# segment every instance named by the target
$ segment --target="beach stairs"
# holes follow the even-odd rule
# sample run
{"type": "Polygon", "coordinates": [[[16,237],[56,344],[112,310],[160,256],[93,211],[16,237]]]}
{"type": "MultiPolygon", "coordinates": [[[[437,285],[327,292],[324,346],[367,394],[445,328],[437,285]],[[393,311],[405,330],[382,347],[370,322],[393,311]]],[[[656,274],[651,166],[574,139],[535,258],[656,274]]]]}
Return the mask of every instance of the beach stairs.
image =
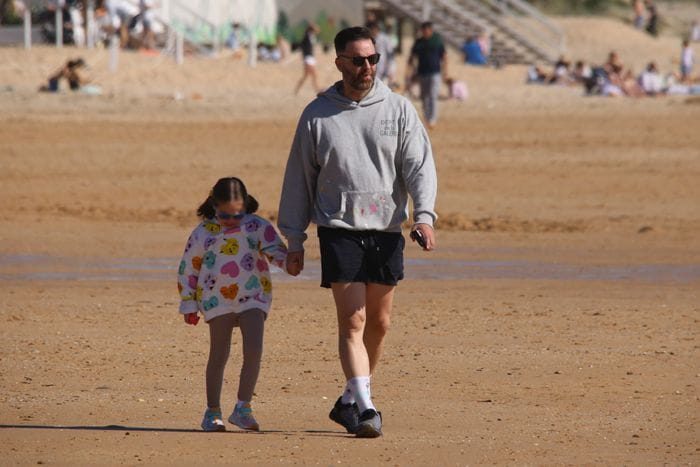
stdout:
{"type": "Polygon", "coordinates": [[[461,49],[466,39],[484,32],[489,36],[491,44],[490,61],[499,64],[520,64],[553,63],[563,52],[565,45],[565,37],[563,31],[554,23],[538,10],[522,0],[380,0],[385,7],[397,15],[416,23],[432,21],[435,31],[439,33],[448,45],[461,49]]]}

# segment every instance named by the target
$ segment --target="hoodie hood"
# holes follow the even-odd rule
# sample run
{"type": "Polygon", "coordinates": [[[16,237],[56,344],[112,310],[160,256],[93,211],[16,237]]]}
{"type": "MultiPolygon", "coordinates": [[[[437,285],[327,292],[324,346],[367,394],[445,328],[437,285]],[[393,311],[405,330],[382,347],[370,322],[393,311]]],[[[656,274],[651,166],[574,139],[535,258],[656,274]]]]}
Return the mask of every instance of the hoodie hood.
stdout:
{"type": "Polygon", "coordinates": [[[344,96],[340,91],[342,88],[343,84],[342,80],[337,82],[325,91],[319,94],[319,97],[328,99],[343,108],[366,107],[379,103],[385,100],[391,91],[381,80],[375,78],[373,85],[368,94],[359,102],[353,100],[344,96]]]}

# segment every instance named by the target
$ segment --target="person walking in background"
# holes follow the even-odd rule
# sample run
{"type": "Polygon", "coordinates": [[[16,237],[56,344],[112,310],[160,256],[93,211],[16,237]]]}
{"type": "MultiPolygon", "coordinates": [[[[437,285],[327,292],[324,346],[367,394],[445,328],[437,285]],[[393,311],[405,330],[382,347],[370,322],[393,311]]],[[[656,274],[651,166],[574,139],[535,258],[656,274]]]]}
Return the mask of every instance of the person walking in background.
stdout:
{"type": "Polygon", "coordinates": [[[633,12],[634,16],[633,21],[635,28],[639,29],[643,29],[644,25],[644,21],[645,5],[643,0],[632,0],[633,12]]]}
{"type": "Polygon", "coordinates": [[[155,50],[155,34],[153,30],[153,24],[155,20],[155,14],[153,9],[155,5],[153,0],[139,0],[139,16],[143,30],[141,38],[141,47],[147,50],[151,51],[155,50]]]}
{"type": "Polygon", "coordinates": [[[309,78],[316,93],[320,92],[323,90],[319,87],[316,68],[316,60],[314,56],[314,50],[316,42],[316,35],[320,32],[316,24],[310,23],[307,27],[303,38],[300,44],[301,51],[303,59],[303,74],[295,88],[295,95],[298,93],[306,79],[309,78]]]}
{"type": "Polygon", "coordinates": [[[700,42],[700,24],[697,20],[693,20],[690,25],[688,32],[688,37],[691,42],[700,42]]]}
{"type": "Polygon", "coordinates": [[[690,82],[694,63],[694,57],[693,50],[688,39],[684,39],[682,43],[681,57],[680,64],[680,77],[682,82],[690,82]]]}
{"type": "Polygon", "coordinates": [[[382,354],[385,336],[389,327],[395,287],[403,277],[403,247],[402,225],[408,217],[408,196],[414,205],[412,237],[420,236],[424,250],[432,250],[435,246],[433,224],[437,217],[434,208],[437,189],[437,179],[429,138],[412,104],[405,98],[391,91],[376,75],[376,66],[381,57],[377,54],[371,32],[363,27],[352,27],[339,31],[334,40],[336,55],[335,64],[343,78],[307,105],[300,117],[288,159],[280,201],[278,226],[290,245],[286,271],[297,276],[304,268],[304,243],[309,222],[316,223],[320,243],[322,275],[321,286],[332,290],[337,312],[339,357],[346,380],[346,387],[329,414],[330,418],[358,437],[382,436],[382,417],[372,401],[370,382],[382,354]]]}
{"type": "Polygon", "coordinates": [[[397,63],[396,56],[399,52],[399,41],[397,36],[391,23],[385,23],[385,34],[389,41],[390,47],[392,51],[391,58],[388,62],[387,78],[390,86],[393,90],[399,87],[396,77],[397,63]]]}
{"type": "Polygon", "coordinates": [[[655,4],[650,0],[648,0],[646,4],[648,15],[646,30],[649,34],[655,37],[658,35],[658,27],[659,17],[657,8],[655,4]]]}
{"type": "Polygon", "coordinates": [[[441,37],[433,31],[433,26],[431,22],[423,22],[420,27],[421,35],[415,42],[411,50],[408,65],[409,77],[416,73],[420,82],[420,91],[424,116],[429,128],[434,128],[438,118],[438,98],[443,75],[447,77],[446,56],[446,51],[441,37]]]}
{"type": "Polygon", "coordinates": [[[372,22],[367,25],[374,39],[376,52],[380,55],[380,59],[376,66],[376,77],[383,81],[391,87],[393,84],[393,78],[391,74],[394,58],[394,49],[390,39],[386,34],[382,32],[378,22],[372,22]]]}
{"type": "Polygon", "coordinates": [[[240,326],[243,342],[243,359],[238,390],[238,400],[228,421],[243,429],[258,431],[259,425],[253,415],[251,403],[259,373],[263,347],[264,324],[272,302],[272,289],[268,261],[283,267],[288,252],[270,222],[255,215],[259,203],[248,193],[243,181],[234,177],[225,177],[218,180],[196,213],[203,219],[189,236],[178,271],[178,288],[181,298],[179,310],[187,324],[197,325],[200,311],[209,326],[210,350],[206,371],[206,386],[207,406],[201,424],[203,431],[225,431],[220,400],[225,367],[229,357],[233,329],[240,326]]]}

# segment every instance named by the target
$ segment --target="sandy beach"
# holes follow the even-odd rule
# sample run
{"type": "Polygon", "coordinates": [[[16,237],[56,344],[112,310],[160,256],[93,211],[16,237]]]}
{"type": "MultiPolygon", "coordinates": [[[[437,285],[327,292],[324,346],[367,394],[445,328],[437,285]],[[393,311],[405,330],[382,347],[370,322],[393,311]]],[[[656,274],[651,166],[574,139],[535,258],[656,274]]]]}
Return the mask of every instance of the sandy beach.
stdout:
{"type": "MultiPolygon", "coordinates": [[[[471,96],[465,102],[441,101],[441,120],[431,136],[439,177],[437,250],[428,254],[409,244],[405,280],[399,285],[385,357],[374,378],[373,396],[385,419],[384,438],[355,440],[326,417],[344,382],[337,356],[334,308],[329,291],[319,288],[318,241],[310,230],[308,271],[295,280],[275,271],[275,302],[266,326],[265,353],[254,405],[262,433],[201,434],[199,424],[205,401],[203,374],[209,345],[206,325],[186,326],[177,312],[176,268],[187,236],[197,221],[194,211],[218,176],[239,175],[261,204],[261,214],[275,220],[284,166],[298,115],[314,95],[309,85],[297,97],[291,93],[302,69],[298,55],[282,66],[262,63],[252,70],[241,59],[188,57],[181,68],[170,59],[123,52],[118,73],[108,73],[106,52],[36,47],[31,51],[0,48],[0,373],[0,457],[2,465],[226,464],[249,465],[464,465],[483,464],[694,465],[700,462],[700,110],[697,96],[632,99],[585,97],[579,88],[524,85],[526,68],[478,69],[461,65],[456,54],[450,55],[450,74],[467,82],[471,96]],[[103,95],[38,94],[35,89],[66,57],[84,56],[103,95]]],[[[573,58],[604,59],[608,46],[598,39],[583,41],[588,27],[619,34],[621,58],[639,69],[651,58],[670,71],[680,46],[669,37],[654,41],[608,21],[562,18],[573,58]]],[[[225,412],[232,409],[240,364],[240,337],[236,336],[224,388],[225,412]]],[[[338,78],[330,55],[319,57],[320,80],[328,86],[338,78]]]]}

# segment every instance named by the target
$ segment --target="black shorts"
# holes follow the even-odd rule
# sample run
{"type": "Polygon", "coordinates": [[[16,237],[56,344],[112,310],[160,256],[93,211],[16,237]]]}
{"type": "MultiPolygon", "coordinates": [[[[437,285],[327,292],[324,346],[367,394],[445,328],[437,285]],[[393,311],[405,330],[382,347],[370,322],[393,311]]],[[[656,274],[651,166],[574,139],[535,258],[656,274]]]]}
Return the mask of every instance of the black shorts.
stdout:
{"type": "Polygon", "coordinates": [[[329,288],[333,282],[342,283],[356,282],[395,285],[403,278],[403,253],[405,241],[401,233],[397,232],[367,231],[354,231],[338,228],[318,227],[318,235],[320,243],[322,274],[321,286],[329,288]]]}

